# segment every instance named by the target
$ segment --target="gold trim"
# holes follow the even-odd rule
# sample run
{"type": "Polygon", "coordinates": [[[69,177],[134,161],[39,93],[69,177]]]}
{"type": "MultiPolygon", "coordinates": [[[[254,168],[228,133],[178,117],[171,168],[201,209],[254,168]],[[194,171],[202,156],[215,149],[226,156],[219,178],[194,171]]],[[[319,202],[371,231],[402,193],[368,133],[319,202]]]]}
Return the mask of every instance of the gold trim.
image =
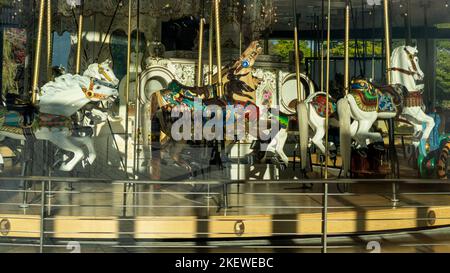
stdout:
{"type": "Polygon", "coordinates": [[[391,67],[390,61],[391,57],[391,42],[390,32],[389,11],[389,2],[388,0],[384,0],[384,10],[385,38],[385,45],[386,65],[386,80],[388,85],[392,84],[390,71],[391,67]]]}
{"type": "Polygon", "coordinates": [[[219,97],[223,97],[223,88],[222,69],[221,48],[221,38],[220,17],[220,0],[214,0],[215,8],[215,15],[216,21],[215,19],[216,33],[216,42],[217,40],[216,47],[217,60],[218,74],[218,93],[219,97]]]}
{"type": "Polygon", "coordinates": [[[200,19],[199,36],[199,48],[198,63],[197,82],[197,86],[202,88],[203,84],[203,48],[204,40],[203,42],[204,36],[204,29],[205,19],[203,18],[200,19]]]}
{"type": "Polygon", "coordinates": [[[31,99],[33,104],[37,103],[36,102],[36,94],[39,88],[40,65],[41,61],[41,56],[43,29],[43,25],[45,6],[45,0],[40,0],[39,11],[38,30],[36,44],[36,48],[34,62],[33,80],[32,83],[32,97],[31,99]]]}

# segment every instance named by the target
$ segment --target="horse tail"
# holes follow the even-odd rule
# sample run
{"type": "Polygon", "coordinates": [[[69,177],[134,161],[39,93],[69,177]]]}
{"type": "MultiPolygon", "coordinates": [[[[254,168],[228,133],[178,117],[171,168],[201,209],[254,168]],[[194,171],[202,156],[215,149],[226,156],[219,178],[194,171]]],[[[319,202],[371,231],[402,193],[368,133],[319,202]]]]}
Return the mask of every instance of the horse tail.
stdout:
{"type": "Polygon", "coordinates": [[[308,153],[309,131],[309,127],[308,110],[306,102],[302,102],[297,105],[297,112],[299,125],[300,139],[300,147],[301,165],[303,170],[306,170],[308,163],[308,153]]]}
{"type": "Polygon", "coordinates": [[[450,152],[450,142],[447,142],[445,146],[443,148],[439,158],[438,167],[438,175],[439,179],[445,180],[448,179],[447,173],[448,161],[449,156],[450,152]]]}
{"type": "Polygon", "coordinates": [[[347,175],[350,169],[351,147],[351,138],[352,140],[350,128],[351,124],[351,114],[350,116],[351,111],[349,102],[347,97],[342,98],[344,99],[339,100],[337,106],[339,118],[340,134],[340,146],[342,161],[342,165],[344,176],[348,176],[347,175]]]}

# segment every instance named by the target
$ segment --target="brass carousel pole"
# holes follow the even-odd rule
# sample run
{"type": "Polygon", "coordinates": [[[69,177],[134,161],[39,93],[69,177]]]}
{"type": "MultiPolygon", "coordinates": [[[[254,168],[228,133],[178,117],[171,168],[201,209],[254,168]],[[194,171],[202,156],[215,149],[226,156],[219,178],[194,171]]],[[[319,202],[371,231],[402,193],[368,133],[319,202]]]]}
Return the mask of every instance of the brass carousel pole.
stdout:
{"type": "Polygon", "coordinates": [[[203,86],[203,57],[204,31],[205,19],[203,15],[202,16],[201,20],[200,18],[199,37],[199,47],[198,62],[197,81],[197,86],[199,87],[203,86]]]}
{"type": "Polygon", "coordinates": [[[47,69],[47,79],[49,82],[52,78],[52,59],[53,47],[52,40],[53,36],[52,29],[52,1],[48,0],[47,7],[47,69]]]}
{"type": "Polygon", "coordinates": [[[139,13],[140,7],[140,0],[137,0],[136,19],[136,45],[135,49],[136,55],[135,69],[136,73],[135,80],[135,120],[134,125],[135,123],[134,134],[134,149],[133,153],[134,157],[133,159],[134,171],[135,179],[138,173],[139,169],[139,139],[140,131],[139,126],[140,122],[141,100],[140,85],[139,72],[140,62],[139,64],[140,58],[140,11],[139,13]]]}
{"type": "Polygon", "coordinates": [[[125,130],[125,173],[128,174],[128,144],[129,138],[128,134],[129,128],[129,99],[130,87],[131,75],[130,71],[131,61],[131,51],[132,43],[131,39],[132,25],[132,7],[133,1],[129,0],[128,21],[128,36],[127,40],[128,44],[127,49],[127,65],[126,82],[125,99],[126,107],[125,130]]]}
{"type": "Polygon", "coordinates": [[[36,94],[38,90],[39,84],[39,78],[40,72],[39,74],[41,55],[42,46],[43,26],[44,17],[45,5],[45,0],[40,0],[39,11],[38,26],[38,30],[36,42],[35,60],[34,67],[33,75],[32,88],[32,97],[31,99],[33,104],[37,103],[36,102],[36,94]]]}
{"type": "Polygon", "coordinates": [[[300,64],[301,60],[300,61],[299,46],[298,26],[297,7],[296,8],[297,1],[295,0],[293,1],[294,19],[294,26],[295,24],[294,33],[294,40],[295,60],[296,71],[297,91],[297,95],[299,102],[303,102],[305,98],[302,91],[301,78],[300,64]]]}
{"type": "Polygon", "coordinates": [[[220,17],[220,0],[214,0],[215,19],[216,41],[217,66],[218,74],[218,96],[221,97],[223,96],[223,88],[222,69],[221,48],[221,38],[220,17]]]}
{"type": "Polygon", "coordinates": [[[215,0],[211,0],[211,7],[209,33],[209,62],[208,81],[209,85],[213,85],[213,53],[214,33],[214,22],[215,0]]]}
{"type": "Polygon", "coordinates": [[[292,1],[293,6],[294,18],[294,43],[295,57],[296,77],[296,81],[297,101],[298,99],[297,108],[298,126],[299,142],[301,162],[302,175],[306,177],[307,163],[308,162],[307,155],[307,143],[309,139],[308,134],[309,127],[307,123],[301,121],[304,120],[303,115],[307,115],[307,107],[305,101],[304,103],[305,98],[303,92],[303,87],[301,83],[301,65],[299,45],[298,27],[297,6],[297,0],[292,1]]]}
{"type": "Polygon", "coordinates": [[[83,29],[84,19],[83,11],[84,9],[84,0],[81,0],[80,11],[78,26],[77,44],[76,61],[76,65],[75,74],[80,74],[81,60],[82,40],[83,29]]]}
{"type": "Polygon", "coordinates": [[[345,49],[344,56],[344,87],[344,91],[345,95],[348,95],[350,87],[350,66],[349,68],[350,62],[349,50],[350,40],[350,12],[351,12],[350,8],[350,4],[348,0],[346,1],[345,14],[345,32],[344,51],[345,49]]]}
{"type": "Polygon", "coordinates": [[[390,20],[389,13],[389,2],[388,0],[384,0],[384,15],[385,35],[385,52],[386,58],[386,82],[389,86],[391,83],[391,79],[390,70],[391,66],[390,62],[391,56],[391,44],[390,29],[390,25],[389,18],[390,20]]]}
{"type": "Polygon", "coordinates": [[[324,30],[324,16],[325,12],[324,7],[324,0],[322,0],[322,8],[321,27],[321,34],[320,51],[321,57],[320,55],[321,60],[321,64],[320,69],[321,67],[320,74],[320,91],[324,92],[322,91],[326,88],[324,88],[324,58],[324,38],[323,34],[324,30]]]}
{"type": "Polygon", "coordinates": [[[323,239],[322,237],[323,250],[322,248],[323,253],[327,253],[327,244],[328,224],[327,226],[328,218],[327,216],[328,212],[328,185],[327,181],[329,177],[328,171],[329,145],[329,134],[328,130],[329,126],[329,115],[330,107],[329,109],[330,97],[330,61],[331,39],[331,0],[328,0],[327,33],[327,40],[326,63],[326,104],[325,127],[326,131],[325,140],[325,180],[324,187],[323,204],[322,229],[323,239]]]}
{"type": "MultiPolygon", "coordinates": [[[[47,72],[46,74],[48,82],[52,80],[52,55],[53,51],[52,40],[52,5],[51,0],[48,0],[47,5],[47,72]]],[[[52,174],[50,166],[54,163],[51,157],[52,151],[48,141],[43,141],[43,147],[44,171],[46,176],[50,177],[52,174]]],[[[50,190],[52,189],[52,182],[50,179],[47,183],[47,189],[50,190]]],[[[50,213],[51,207],[49,203],[48,210],[49,215],[50,213]]],[[[47,195],[50,197],[52,194],[47,195]]],[[[48,201],[50,202],[50,198],[48,201]]]]}
{"type": "MultiPolygon", "coordinates": [[[[385,43],[386,81],[388,85],[392,85],[391,74],[391,65],[390,61],[391,57],[391,42],[390,23],[389,4],[389,0],[384,0],[384,14],[385,36],[385,43]]],[[[391,162],[391,166],[392,172],[396,178],[399,178],[399,167],[395,144],[395,123],[393,118],[388,121],[389,137],[389,155],[391,162]]],[[[397,184],[394,182],[392,185],[393,195],[391,201],[395,204],[399,201],[397,198],[397,184]]]]}
{"type": "MultiPolygon", "coordinates": [[[[129,0],[128,19],[127,52],[127,64],[126,68],[127,68],[126,78],[125,101],[126,105],[125,122],[125,132],[124,139],[125,137],[124,167],[124,171],[127,178],[130,178],[128,171],[128,166],[129,136],[128,131],[129,133],[129,98],[130,88],[131,74],[130,70],[131,62],[131,51],[132,46],[131,42],[132,22],[132,0],[129,0]]],[[[123,184],[123,216],[126,216],[127,212],[127,197],[128,189],[133,185],[129,184],[123,184]]]]}

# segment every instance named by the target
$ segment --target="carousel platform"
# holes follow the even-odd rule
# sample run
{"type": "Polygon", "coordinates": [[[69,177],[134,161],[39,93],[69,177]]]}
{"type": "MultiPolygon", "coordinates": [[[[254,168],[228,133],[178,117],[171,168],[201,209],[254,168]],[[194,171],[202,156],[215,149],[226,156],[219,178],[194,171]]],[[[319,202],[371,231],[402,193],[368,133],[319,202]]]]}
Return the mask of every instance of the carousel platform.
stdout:
{"type": "MultiPolygon", "coordinates": [[[[68,190],[68,182],[52,181],[52,191],[42,192],[40,178],[35,178],[28,191],[27,208],[23,207],[23,191],[17,181],[2,183],[0,201],[2,210],[0,214],[2,238],[39,238],[44,233],[46,238],[63,239],[105,239],[109,240],[130,239],[138,240],[155,239],[194,239],[205,238],[216,239],[222,238],[236,239],[286,236],[290,237],[305,236],[321,236],[324,210],[322,184],[315,181],[313,189],[304,189],[299,182],[264,182],[226,183],[227,195],[223,195],[224,185],[217,182],[206,182],[193,186],[187,182],[169,182],[162,184],[135,183],[86,181],[73,183],[74,189],[68,190]]],[[[327,235],[362,234],[450,226],[450,184],[400,183],[397,195],[398,201],[393,203],[392,182],[374,181],[350,184],[348,193],[340,193],[335,183],[330,183],[330,191],[327,197],[327,235]]]]}
{"type": "Polygon", "coordinates": [[[339,169],[332,165],[340,165],[340,159],[329,162],[330,168],[329,192],[324,194],[324,182],[319,179],[321,168],[313,154],[314,172],[310,173],[310,180],[299,180],[298,164],[291,163],[286,170],[280,170],[269,164],[250,165],[245,162],[234,162],[224,169],[213,167],[192,180],[184,180],[186,173],[168,161],[160,167],[164,181],[139,181],[96,178],[81,178],[87,174],[97,173],[93,170],[75,177],[64,177],[57,173],[52,177],[20,177],[20,168],[7,165],[5,172],[0,179],[0,246],[4,240],[28,239],[43,240],[104,240],[108,241],[187,240],[257,239],[322,237],[324,219],[327,224],[327,236],[358,236],[362,234],[395,233],[401,231],[422,230],[450,227],[450,185],[448,181],[420,180],[415,179],[417,172],[409,166],[407,160],[401,160],[401,180],[370,179],[338,180],[339,169]],[[24,191],[24,181],[28,185],[24,191]]]}

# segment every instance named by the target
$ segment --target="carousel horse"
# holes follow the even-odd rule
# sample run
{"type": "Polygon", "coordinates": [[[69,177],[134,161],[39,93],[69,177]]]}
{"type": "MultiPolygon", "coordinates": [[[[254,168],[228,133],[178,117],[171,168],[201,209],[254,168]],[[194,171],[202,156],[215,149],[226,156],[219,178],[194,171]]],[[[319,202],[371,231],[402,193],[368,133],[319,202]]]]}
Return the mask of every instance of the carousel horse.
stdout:
{"type": "Polygon", "coordinates": [[[111,62],[108,60],[100,64],[92,63],[82,75],[63,74],[52,81],[44,85],[41,89],[38,95],[39,107],[40,112],[65,116],[70,116],[87,104],[92,101],[96,102],[103,101],[107,101],[101,93],[95,92],[94,87],[99,89],[103,86],[112,89],[117,89],[119,81],[110,67],[111,62]],[[77,88],[77,85],[84,92],[81,94],[77,92],[72,93],[66,93],[65,89],[77,88]],[[54,96],[55,91],[63,92],[68,97],[54,96]],[[47,94],[47,90],[51,90],[49,95],[47,94]],[[57,105],[57,107],[53,107],[53,105],[57,105]]]}
{"type": "MultiPolygon", "coordinates": [[[[302,169],[302,175],[306,177],[308,146],[313,143],[323,155],[327,152],[323,141],[326,131],[325,126],[326,106],[326,92],[316,92],[318,88],[316,84],[305,75],[301,75],[302,92],[307,96],[306,100],[299,104],[295,90],[288,89],[290,95],[282,99],[282,103],[286,104],[281,109],[279,116],[271,117],[280,119],[280,130],[269,145],[267,150],[268,152],[265,158],[272,158],[275,154],[276,162],[280,163],[282,168],[287,167],[289,161],[283,150],[288,137],[288,127],[290,119],[295,120],[299,123],[300,141],[300,153],[302,169]],[[309,138],[309,134],[310,128],[314,134],[312,138],[309,138]]],[[[336,110],[336,100],[330,96],[328,106],[329,110],[328,113],[330,118],[335,116],[336,110]]],[[[330,143],[330,147],[335,151],[334,143],[330,143]]],[[[331,124],[336,124],[336,122],[331,121],[331,124]]]]}
{"type": "MultiPolygon", "coordinates": [[[[341,152],[343,160],[343,170],[346,175],[350,168],[350,162],[351,140],[353,137],[356,141],[358,149],[367,149],[367,140],[373,141],[375,149],[384,150],[384,141],[381,133],[369,131],[378,119],[392,119],[400,116],[414,124],[414,147],[419,147],[420,143],[427,141],[435,125],[434,120],[425,113],[423,109],[422,91],[423,85],[417,85],[415,81],[420,81],[424,79],[424,74],[420,68],[419,64],[417,48],[406,46],[402,46],[394,49],[391,60],[392,66],[390,71],[392,80],[392,85],[382,87],[378,87],[366,80],[362,79],[357,79],[352,81],[349,94],[342,99],[338,101],[338,110],[340,123],[341,137],[341,152]],[[422,128],[425,123],[425,129],[422,128]]],[[[395,132],[389,132],[391,135],[395,132]]]]}
{"type": "MultiPolygon", "coordinates": [[[[259,109],[252,102],[235,100],[232,96],[237,95],[243,97],[247,97],[248,93],[255,92],[252,88],[242,81],[234,74],[233,70],[229,70],[229,80],[224,86],[224,94],[221,98],[217,96],[217,85],[209,86],[202,88],[185,86],[174,80],[166,90],[162,90],[159,94],[164,106],[158,109],[152,117],[152,148],[159,152],[161,148],[160,142],[161,140],[160,132],[164,133],[168,138],[166,144],[172,143],[171,156],[174,161],[189,172],[190,177],[194,177],[191,164],[181,158],[180,154],[184,144],[188,139],[174,141],[174,137],[172,131],[173,126],[176,121],[172,116],[175,110],[183,113],[194,111],[200,111],[207,114],[207,106],[215,106],[218,111],[222,113],[224,127],[230,125],[234,128],[238,120],[244,119],[248,122],[254,122],[259,120],[259,109]],[[237,105],[243,106],[244,111],[241,116],[237,116],[238,113],[229,110],[227,107],[237,105]],[[251,113],[247,111],[247,106],[254,106],[255,113],[251,113]],[[196,106],[196,98],[202,98],[202,103],[200,107],[196,106]]],[[[152,168],[158,174],[153,176],[158,178],[159,166],[160,162],[155,156],[152,160],[152,168]]],[[[202,119],[204,126],[206,120],[202,119]]],[[[191,141],[196,141],[192,138],[191,141]]]]}
{"type": "MultiPolygon", "coordinates": [[[[24,126],[20,115],[16,112],[9,112],[5,106],[0,106],[0,136],[21,140],[34,139],[43,140],[47,140],[51,142],[61,149],[67,151],[74,153],[73,159],[66,163],[62,164],[60,170],[70,172],[85,155],[81,146],[86,146],[89,152],[88,161],[91,165],[95,161],[96,155],[94,146],[90,137],[77,137],[73,136],[73,122],[70,116],[62,115],[65,113],[75,113],[80,109],[76,109],[72,112],[68,111],[61,111],[63,107],[56,103],[50,105],[43,108],[46,109],[56,108],[52,115],[41,111],[35,115],[31,126],[24,126]]],[[[108,99],[114,96],[118,96],[117,90],[106,86],[93,84],[92,87],[92,96],[83,91],[78,82],[74,82],[68,90],[66,85],[60,86],[52,95],[52,89],[57,86],[52,85],[51,87],[47,86],[47,92],[46,96],[57,96],[74,99],[77,97],[73,95],[78,93],[78,100],[74,101],[96,98],[108,99]]]]}
{"type": "MultiPolygon", "coordinates": [[[[34,110],[31,122],[25,122],[24,115],[19,111],[9,110],[11,106],[0,106],[0,137],[7,137],[21,140],[34,139],[50,141],[62,150],[72,152],[75,156],[68,162],[62,163],[60,170],[66,172],[71,171],[84,156],[83,147],[87,147],[89,154],[87,161],[91,164],[96,160],[96,152],[91,137],[83,134],[77,131],[78,127],[74,123],[72,117],[89,104],[115,99],[119,94],[115,87],[118,82],[107,61],[102,64],[92,64],[84,74],[85,76],[65,74],[48,83],[41,88],[39,98],[39,105],[34,110]]],[[[100,112],[91,111],[91,118],[98,116],[100,112]]],[[[105,118],[100,115],[96,122],[101,121],[105,118]]]]}
{"type": "MultiPolygon", "coordinates": [[[[157,112],[161,109],[171,105],[182,96],[186,96],[192,100],[194,98],[200,98],[210,104],[215,102],[225,104],[224,100],[214,100],[217,98],[216,89],[212,87],[189,87],[185,86],[174,80],[169,86],[170,88],[159,91],[155,91],[149,94],[146,94],[148,102],[144,105],[143,123],[142,126],[144,135],[149,135],[149,133],[158,131],[158,129],[153,128],[152,123],[153,118],[157,112]]],[[[258,41],[253,41],[238,59],[222,68],[222,81],[224,85],[229,86],[234,85],[237,80],[245,82],[247,90],[252,90],[253,94],[262,81],[253,75],[253,66],[257,58],[262,53],[262,47],[258,41]]],[[[240,90],[231,96],[234,100],[239,101],[244,105],[249,104],[254,105],[255,98],[248,94],[244,94],[240,90]]],[[[212,81],[213,85],[218,82],[217,74],[215,74],[212,81]]],[[[228,98],[230,100],[230,93],[227,94],[228,98]]],[[[230,90],[230,88],[225,88],[225,90],[230,90]]],[[[239,89],[236,85],[235,90],[239,89]]]]}

